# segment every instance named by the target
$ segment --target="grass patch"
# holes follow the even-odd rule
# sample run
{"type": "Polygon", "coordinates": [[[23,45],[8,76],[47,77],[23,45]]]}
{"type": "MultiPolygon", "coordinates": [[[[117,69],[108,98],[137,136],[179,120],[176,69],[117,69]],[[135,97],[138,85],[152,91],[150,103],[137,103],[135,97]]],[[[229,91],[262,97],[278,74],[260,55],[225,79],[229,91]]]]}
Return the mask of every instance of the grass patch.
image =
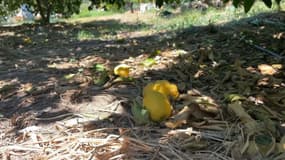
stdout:
{"type": "Polygon", "coordinates": [[[107,11],[98,10],[94,8],[93,10],[89,11],[88,8],[89,4],[87,3],[83,3],[81,6],[80,12],[79,14],[75,14],[69,19],[74,20],[79,18],[94,17],[98,17],[112,15],[118,13],[120,13],[120,10],[117,10],[113,8],[111,8],[107,11]]]}
{"type": "Polygon", "coordinates": [[[90,40],[95,38],[94,34],[88,31],[82,30],[78,32],[77,36],[77,40],[81,41],[84,40],[90,40]]]}
{"type": "MultiPolygon", "coordinates": [[[[88,24],[89,28],[92,26],[97,33],[85,31],[80,31],[77,36],[77,39],[82,40],[88,40],[96,38],[103,39],[116,39],[117,35],[123,32],[138,32],[143,31],[144,34],[165,31],[173,31],[192,27],[193,26],[205,26],[211,24],[221,24],[229,22],[238,23],[240,19],[249,17],[254,16],[260,13],[268,12],[272,12],[276,11],[277,7],[275,3],[271,9],[266,7],[263,2],[256,2],[250,12],[244,13],[244,8],[235,8],[232,6],[228,6],[224,8],[218,9],[209,7],[206,11],[191,9],[182,12],[178,12],[170,8],[164,9],[175,13],[165,17],[160,16],[157,10],[151,10],[144,13],[133,13],[135,14],[128,13],[118,14],[118,11],[114,12],[113,10],[109,11],[88,11],[87,6],[82,6],[83,9],[79,15],[74,15],[72,19],[67,21],[72,22],[72,21],[84,24],[88,24]],[[100,16],[105,16],[98,19],[96,18],[100,16]]],[[[285,8],[285,2],[282,2],[282,7],[285,8]]]]}
{"type": "Polygon", "coordinates": [[[119,12],[111,11],[104,11],[96,10],[88,11],[88,9],[85,9],[83,10],[78,14],[73,15],[70,19],[71,19],[71,20],[80,18],[93,17],[98,17],[111,15],[119,12]]]}
{"type": "MultiPolygon", "coordinates": [[[[158,31],[167,30],[174,30],[186,28],[193,26],[204,26],[210,24],[214,24],[225,23],[231,21],[239,20],[239,19],[253,16],[263,12],[271,12],[277,9],[277,5],[273,5],[272,9],[268,8],[261,2],[256,2],[253,7],[248,13],[244,13],[244,12],[243,8],[235,8],[232,6],[226,7],[222,9],[209,8],[205,11],[193,10],[186,11],[175,15],[172,15],[168,17],[163,17],[157,16],[154,18],[150,19],[147,23],[148,23],[153,26],[152,28],[158,31]]],[[[285,3],[283,2],[283,7],[285,3]]]]}

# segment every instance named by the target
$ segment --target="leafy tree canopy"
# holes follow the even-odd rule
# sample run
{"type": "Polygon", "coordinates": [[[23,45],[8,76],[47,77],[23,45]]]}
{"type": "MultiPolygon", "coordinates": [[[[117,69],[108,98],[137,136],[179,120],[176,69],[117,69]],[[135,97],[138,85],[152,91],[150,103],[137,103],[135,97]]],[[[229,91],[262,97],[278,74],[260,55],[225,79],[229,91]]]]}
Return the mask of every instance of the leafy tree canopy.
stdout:
{"type": "Polygon", "coordinates": [[[3,15],[7,14],[20,8],[21,5],[26,4],[28,5],[31,12],[36,14],[38,13],[41,15],[42,19],[42,23],[49,23],[51,13],[52,14],[61,14],[65,17],[69,17],[70,16],[74,13],[79,13],[82,0],[0,0],[0,14],[3,15]]]}
{"type": "MultiPolygon", "coordinates": [[[[251,9],[253,5],[256,0],[232,0],[233,4],[236,8],[240,6],[243,6],[244,7],[244,11],[247,13],[251,9]]],[[[272,6],[273,0],[262,0],[267,7],[271,8],[272,6]]],[[[275,2],[278,6],[280,9],[280,6],[281,0],[275,0],[275,2]]],[[[232,1],[230,0],[223,0],[226,2],[232,1]]]]}
{"type": "MultiPolygon", "coordinates": [[[[0,0],[0,15],[4,15],[16,10],[23,4],[27,4],[29,7],[31,12],[35,14],[38,13],[40,14],[42,19],[41,23],[49,23],[50,21],[50,15],[53,14],[60,14],[64,17],[69,17],[74,13],[78,14],[80,11],[80,6],[83,0],[0,0]]],[[[88,9],[91,10],[94,6],[97,8],[102,7],[102,4],[108,4],[115,5],[119,8],[123,7],[125,5],[125,1],[128,1],[126,0],[88,0],[92,3],[91,4],[88,9]]],[[[256,0],[232,0],[234,6],[236,7],[243,6],[245,11],[246,12],[247,12],[251,9],[253,5],[256,0]]],[[[156,6],[160,8],[161,7],[165,4],[178,3],[180,3],[180,0],[155,0],[156,6]]],[[[273,2],[273,0],[262,0],[266,5],[267,7],[271,7],[273,2]]],[[[275,1],[279,7],[280,5],[281,0],[275,0],[275,1]]],[[[226,2],[232,1],[230,0],[223,0],[226,2]]],[[[140,2],[140,0],[137,1],[140,2]]]]}

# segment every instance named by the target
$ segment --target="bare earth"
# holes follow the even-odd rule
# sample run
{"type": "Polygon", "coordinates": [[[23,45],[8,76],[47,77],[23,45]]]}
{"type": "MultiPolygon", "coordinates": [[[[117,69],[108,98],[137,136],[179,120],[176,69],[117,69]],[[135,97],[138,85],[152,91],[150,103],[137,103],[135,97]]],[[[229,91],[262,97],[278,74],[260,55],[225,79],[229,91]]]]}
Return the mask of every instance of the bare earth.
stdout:
{"type": "Polygon", "coordinates": [[[173,32],[160,32],[140,31],[135,16],[129,13],[71,24],[71,23],[54,24],[43,26],[26,24],[21,26],[0,28],[0,159],[145,159],[257,159],[261,157],[276,157],[285,153],[277,149],[279,144],[284,144],[285,95],[285,12],[270,14],[264,14],[239,21],[216,26],[199,26],[173,32]],[[170,119],[169,123],[139,125],[135,123],[131,110],[134,99],[142,100],[142,87],[151,81],[165,79],[178,85],[181,96],[181,100],[173,102],[175,122],[170,119]],[[112,68],[121,62],[131,66],[132,81],[124,82],[115,82],[112,68]],[[78,40],[77,35],[82,30],[91,32],[96,36],[91,40],[78,40]],[[181,113],[177,113],[185,106],[194,107],[194,111],[190,111],[188,116],[181,119],[181,113]],[[141,62],[153,55],[157,63],[146,67],[141,62]],[[254,141],[260,149],[261,142],[271,147],[254,151],[249,149],[254,141]],[[237,105],[237,101],[241,102],[245,112],[229,110],[231,105],[237,105]],[[248,128],[248,121],[257,122],[263,127],[257,127],[258,133],[248,128]],[[101,72],[95,69],[96,64],[104,65],[107,72],[101,72]],[[199,101],[190,101],[187,97],[201,98],[208,102],[203,104],[199,101]],[[115,25],[118,30],[112,29],[115,25]],[[268,53],[271,51],[277,54],[268,53]]]}

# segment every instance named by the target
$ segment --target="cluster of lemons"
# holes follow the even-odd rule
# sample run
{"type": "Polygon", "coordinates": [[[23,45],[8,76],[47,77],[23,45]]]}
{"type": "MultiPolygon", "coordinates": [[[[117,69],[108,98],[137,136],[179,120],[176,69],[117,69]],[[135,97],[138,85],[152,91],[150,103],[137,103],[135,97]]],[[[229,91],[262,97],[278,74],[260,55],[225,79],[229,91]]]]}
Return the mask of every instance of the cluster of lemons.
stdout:
{"type": "MultiPolygon", "coordinates": [[[[143,105],[148,112],[149,112],[151,120],[155,121],[156,122],[160,122],[170,117],[173,109],[171,103],[170,104],[170,99],[176,99],[179,97],[179,93],[178,88],[175,84],[173,84],[166,80],[158,80],[156,81],[148,84],[144,87],[143,92],[143,105]]],[[[119,76],[125,78],[129,77],[129,72],[130,67],[128,65],[122,64],[117,66],[114,69],[114,74],[119,76]]]]}
{"type": "Polygon", "coordinates": [[[143,106],[149,111],[151,120],[158,122],[162,121],[169,117],[170,117],[173,108],[170,102],[170,98],[177,99],[179,96],[179,92],[177,86],[173,84],[166,80],[157,80],[156,82],[150,83],[144,87],[143,92],[143,106]]]}

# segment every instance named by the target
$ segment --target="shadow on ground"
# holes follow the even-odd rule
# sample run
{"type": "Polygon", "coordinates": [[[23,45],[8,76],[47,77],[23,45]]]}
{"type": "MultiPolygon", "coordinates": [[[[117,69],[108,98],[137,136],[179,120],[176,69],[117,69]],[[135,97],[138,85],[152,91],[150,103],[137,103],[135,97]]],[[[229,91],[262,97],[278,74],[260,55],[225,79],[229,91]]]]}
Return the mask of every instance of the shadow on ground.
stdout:
{"type": "MultiPolygon", "coordinates": [[[[165,79],[178,84],[181,93],[185,93],[189,90],[197,88],[201,93],[212,97],[223,106],[224,102],[224,95],[234,93],[248,97],[267,96],[273,93],[273,89],[278,92],[284,91],[284,59],[269,54],[252,46],[254,44],[275,52],[281,56],[285,57],[284,24],[285,16],[284,12],[270,14],[267,13],[218,26],[212,25],[200,27],[195,27],[140,37],[126,37],[122,39],[102,40],[98,38],[105,35],[116,36],[118,31],[130,32],[151,26],[130,24],[122,24],[118,21],[112,20],[86,23],[81,25],[55,24],[48,26],[26,25],[14,27],[1,27],[0,37],[1,47],[0,51],[1,59],[0,70],[1,90],[0,115],[5,118],[31,113],[39,117],[50,117],[50,113],[56,115],[78,111],[84,107],[89,106],[88,112],[94,111],[101,106],[107,106],[106,110],[110,109],[107,103],[123,100],[130,106],[131,100],[140,95],[141,88],[150,81],[161,79],[165,79]],[[89,70],[96,64],[103,64],[109,69],[123,61],[133,67],[133,73],[136,82],[132,85],[128,84],[116,85],[100,90],[98,86],[92,84],[93,73],[89,70]],[[159,50],[157,64],[149,67],[142,66],[140,62],[159,50]],[[276,73],[262,74],[258,66],[262,64],[281,64],[281,68],[273,68],[276,73]],[[65,80],[64,76],[72,73],[82,75],[76,80],[65,80]],[[78,34],[82,31],[87,32],[86,40],[78,40],[78,34]],[[88,39],[88,34],[92,35],[93,39],[88,39]],[[103,99],[107,94],[111,98],[103,99]]],[[[280,102],[273,106],[285,105],[280,102]]],[[[280,108],[276,112],[283,112],[280,108]]],[[[271,102],[270,97],[267,103],[271,102]]]]}

